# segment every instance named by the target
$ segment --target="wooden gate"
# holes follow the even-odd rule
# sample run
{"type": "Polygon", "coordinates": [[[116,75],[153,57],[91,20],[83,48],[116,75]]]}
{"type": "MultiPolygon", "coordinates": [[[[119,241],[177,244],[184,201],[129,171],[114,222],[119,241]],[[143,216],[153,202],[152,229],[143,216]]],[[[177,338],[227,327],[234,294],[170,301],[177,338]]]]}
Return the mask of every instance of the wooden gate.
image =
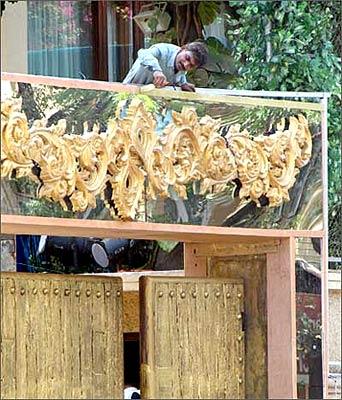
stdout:
{"type": "Polygon", "coordinates": [[[143,277],[140,282],[141,308],[141,383],[142,397],[149,399],[230,399],[245,398],[244,368],[244,336],[242,324],[243,316],[243,285],[241,280],[182,278],[143,277]]]}
{"type": "Polygon", "coordinates": [[[103,398],[123,398],[123,351],[122,328],[122,282],[120,278],[110,278],[63,275],[7,273],[1,273],[1,398],[103,398]]]}

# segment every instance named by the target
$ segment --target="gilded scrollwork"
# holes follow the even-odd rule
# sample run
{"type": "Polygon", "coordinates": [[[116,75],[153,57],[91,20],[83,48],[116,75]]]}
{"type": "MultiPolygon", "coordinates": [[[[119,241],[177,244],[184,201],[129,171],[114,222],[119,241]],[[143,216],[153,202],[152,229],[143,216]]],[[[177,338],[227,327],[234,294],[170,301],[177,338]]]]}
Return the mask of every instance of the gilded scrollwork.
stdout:
{"type": "Polygon", "coordinates": [[[140,99],[134,98],[127,107],[125,102],[120,102],[115,115],[108,122],[106,132],[101,132],[96,124],[90,132],[85,124],[83,134],[66,134],[65,121],[60,120],[57,125],[46,127],[43,121],[37,121],[29,128],[25,114],[21,112],[21,103],[17,100],[8,100],[2,103],[1,123],[1,177],[27,176],[39,182],[38,196],[60,203],[65,210],[84,211],[89,207],[96,207],[96,197],[101,197],[113,215],[125,220],[135,218],[143,206],[146,198],[169,197],[169,188],[173,187],[180,197],[187,198],[187,185],[199,180],[202,194],[223,191],[230,182],[239,181],[241,186],[239,193],[240,198],[251,200],[259,204],[261,197],[267,197],[270,206],[277,206],[289,198],[289,190],[293,185],[300,168],[307,164],[311,157],[312,145],[308,123],[304,116],[290,117],[288,127],[281,120],[274,135],[253,137],[245,130],[241,131],[239,125],[232,125],[224,138],[220,131],[220,121],[207,116],[199,118],[194,108],[184,107],[181,112],[173,112],[171,122],[158,134],[156,118],[148,111],[140,99]]]}

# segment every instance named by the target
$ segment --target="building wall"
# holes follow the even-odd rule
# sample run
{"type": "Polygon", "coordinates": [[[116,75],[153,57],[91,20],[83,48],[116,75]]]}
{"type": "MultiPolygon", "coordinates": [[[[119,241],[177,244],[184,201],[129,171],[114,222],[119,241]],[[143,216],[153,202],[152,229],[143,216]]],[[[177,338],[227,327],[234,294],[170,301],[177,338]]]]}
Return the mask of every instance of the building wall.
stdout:
{"type": "Polygon", "coordinates": [[[329,361],[341,363],[341,293],[342,295],[341,286],[341,271],[329,271],[329,361]]]}
{"type": "Polygon", "coordinates": [[[18,1],[17,3],[13,3],[6,2],[6,7],[1,18],[1,71],[5,72],[28,73],[27,51],[28,47],[27,32],[27,1],[18,1]]]}

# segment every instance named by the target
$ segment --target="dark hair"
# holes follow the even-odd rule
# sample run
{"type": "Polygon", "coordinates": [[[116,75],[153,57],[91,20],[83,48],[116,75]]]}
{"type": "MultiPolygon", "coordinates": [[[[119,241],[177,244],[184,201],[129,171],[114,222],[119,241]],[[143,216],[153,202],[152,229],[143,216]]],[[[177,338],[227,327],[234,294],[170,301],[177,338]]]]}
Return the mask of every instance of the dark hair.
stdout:
{"type": "Polygon", "coordinates": [[[186,44],[184,47],[185,50],[191,51],[198,67],[202,66],[207,63],[208,57],[208,50],[205,44],[201,42],[193,42],[186,44]]]}

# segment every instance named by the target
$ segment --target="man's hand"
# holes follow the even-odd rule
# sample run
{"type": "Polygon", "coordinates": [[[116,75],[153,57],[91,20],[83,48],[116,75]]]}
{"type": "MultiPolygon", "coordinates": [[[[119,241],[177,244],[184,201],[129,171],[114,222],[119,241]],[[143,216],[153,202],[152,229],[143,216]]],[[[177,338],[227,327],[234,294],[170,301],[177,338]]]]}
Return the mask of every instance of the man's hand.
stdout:
{"type": "Polygon", "coordinates": [[[164,74],[160,71],[155,71],[153,74],[153,84],[157,87],[163,87],[168,85],[167,79],[166,78],[164,74]]]}
{"type": "Polygon", "coordinates": [[[186,83],[181,85],[181,89],[182,91],[195,92],[195,85],[194,85],[190,83],[186,83]]]}

